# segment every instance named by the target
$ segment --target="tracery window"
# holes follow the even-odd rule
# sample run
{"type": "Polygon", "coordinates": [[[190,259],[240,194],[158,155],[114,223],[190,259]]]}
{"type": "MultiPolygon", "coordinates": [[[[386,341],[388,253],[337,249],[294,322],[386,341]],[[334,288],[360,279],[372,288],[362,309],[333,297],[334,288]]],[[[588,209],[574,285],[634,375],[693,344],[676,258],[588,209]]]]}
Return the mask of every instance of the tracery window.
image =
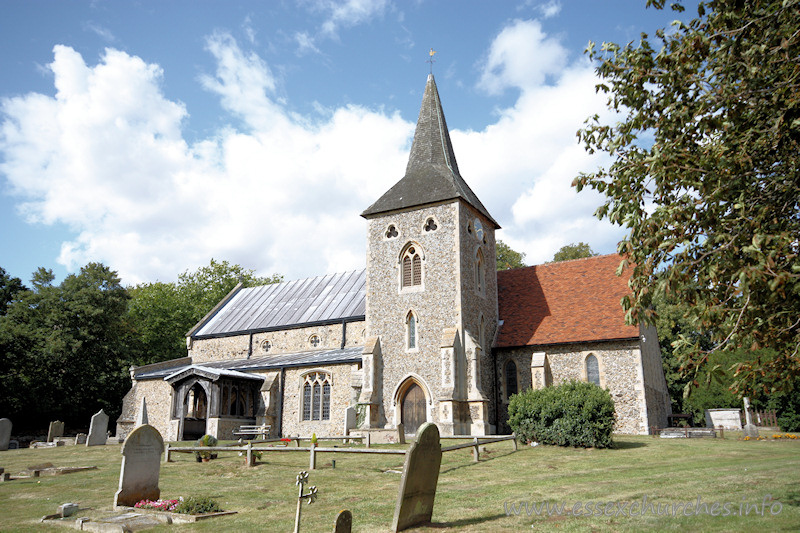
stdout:
{"type": "Polygon", "coordinates": [[[428,232],[435,231],[438,227],[434,218],[432,217],[431,217],[426,220],[426,222],[424,226],[424,231],[428,232]]]}
{"type": "Polygon", "coordinates": [[[309,337],[309,344],[314,348],[318,347],[320,344],[320,339],[318,335],[314,334],[309,337]]]}
{"type": "Polygon", "coordinates": [[[329,374],[322,372],[313,372],[305,376],[305,380],[303,386],[303,420],[330,420],[330,414],[331,379],[329,374]]]}
{"type": "Polygon", "coordinates": [[[401,288],[417,286],[421,286],[422,280],[422,266],[420,253],[416,246],[410,245],[406,250],[402,257],[401,288]]]}

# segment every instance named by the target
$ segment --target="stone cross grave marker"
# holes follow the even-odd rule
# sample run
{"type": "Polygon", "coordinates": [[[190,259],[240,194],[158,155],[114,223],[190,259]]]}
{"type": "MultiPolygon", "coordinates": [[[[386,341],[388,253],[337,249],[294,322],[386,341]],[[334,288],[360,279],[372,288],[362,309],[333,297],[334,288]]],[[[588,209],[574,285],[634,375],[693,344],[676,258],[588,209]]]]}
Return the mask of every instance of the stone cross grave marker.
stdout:
{"type": "Polygon", "coordinates": [[[86,439],[86,446],[90,446],[105,445],[107,441],[107,433],[109,420],[109,416],[102,409],[92,416],[91,420],[89,433],[86,439]]]}
{"type": "Polygon", "coordinates": [[[6,418],[2,418],[0,421],[0,451],[8,450],[9,446],[12,426],[10,419],[6,418]]]}
{"type": "Polygon", "coordinates": [[[750,412],[750,404],[748,396],[743,398],[745,412],[746,424],[744,428],[744,437],[756,438],[760,435],[757,427],[753,424],[750,412]]]}
{"type": "Polygon", "coordinates": [[[407,452],[399,490],[392,528],[392,532],[398,532],[431,521],[442,455],[438,426],[429,422],[422,425],[417,432],[416,441],[407,452]]]}
{"type": "Polygon", "coordinates": [[[52,421],[49,426],[48,434],[47,438],[47,442],[53,442],[57,438],[63,436],[64,432],[64,422],[60,421],[52,421]]]}
{"type": "Polygon", "coordinates": [[[123,444],[121,452],[123,456],[121,467],[119,487],[114,499],[114,506],[133,506],[138,502],[145,499],[152,500],[159,500],[160,490],[158,484],[161,458],[164,448],[163,439],[158,430],[149,425],[142,425],[137,427],[128,435],[123,444]]]}

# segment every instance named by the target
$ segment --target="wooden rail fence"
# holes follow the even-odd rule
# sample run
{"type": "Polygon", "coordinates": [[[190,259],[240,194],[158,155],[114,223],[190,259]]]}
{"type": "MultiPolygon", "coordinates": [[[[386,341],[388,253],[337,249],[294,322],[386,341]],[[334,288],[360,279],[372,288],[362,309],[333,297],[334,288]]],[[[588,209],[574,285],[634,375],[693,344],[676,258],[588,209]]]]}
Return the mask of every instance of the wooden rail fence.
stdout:
{"type": "MultiPolygon", "coordinates": [[[[244,445],[212,446],[175,446],[165,443],[164,458],[165,463],[171,461],[171,453],[219,452],[235,452],[244,454],[247,467],[254,466],[253,452],[309,452],[309,468],[312,470],[316,469],[317,459],[317,453],[345,453],[391,455],[406,455],[407,450],[360,448],[320,447],[313,443],[310,447],[299,447],[299,440],[311,440],[304,438],[292,438],[298,441],[298,446],[253,446],[252,441],[244,445]]],[[[473,447],[473,462],[479,462],[480,445],[511,440],[515,451],[519,450],[515,435],[504,435],[506,436],[488,437],[458,436],[446,437],[439,437],[443,440],[448,439],[473,439],[469,442],[443,447],[442,452],[446,452],[473,447]]],[[[321,440],[339,440],[344,437],[329,437],[321,440]]],[[[285,441],[285,439],[270,439],[270,441],[285,441]]],[[[348,437],[352,439],[359,439],[362,437],[348,437]]],[[[263,444],[264,440],[258,443],[263,444]]]]}

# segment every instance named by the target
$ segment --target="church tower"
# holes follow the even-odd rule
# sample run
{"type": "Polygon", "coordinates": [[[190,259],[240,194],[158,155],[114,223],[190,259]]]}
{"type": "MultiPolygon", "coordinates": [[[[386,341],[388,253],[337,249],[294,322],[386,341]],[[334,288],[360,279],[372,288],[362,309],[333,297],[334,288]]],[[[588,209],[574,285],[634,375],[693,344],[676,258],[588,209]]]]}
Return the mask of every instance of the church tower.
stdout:
{"type": "Polygon", "coordinates": [[[495,233],[499,226],[460,175],[433,74],[428,77],[405,176],[361,214],[368,220],[366,302],[366,344],[363,357],[363,382],[359,401],[365,413],[366,427],[394,427],[403,422],[406,433],[413,433],[424,421],[436,422],[443,434],[489,434],[494,432],[494,368],[491,349],[498,322],[495,233]]]}

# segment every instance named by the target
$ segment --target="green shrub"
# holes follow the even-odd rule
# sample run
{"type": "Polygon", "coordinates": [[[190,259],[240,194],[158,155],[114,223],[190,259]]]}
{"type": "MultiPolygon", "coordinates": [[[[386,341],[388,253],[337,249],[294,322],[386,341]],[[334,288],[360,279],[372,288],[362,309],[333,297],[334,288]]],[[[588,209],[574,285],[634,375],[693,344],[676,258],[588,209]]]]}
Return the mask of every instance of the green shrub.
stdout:
{"type": "MultiPolygon", "coordinates": [[[[195,442],[198,447],[211,447],[216,446],[218,442],[217,438],[211,435],[207,434],[202,437],[195,442]]],[[[215,458],[216,454],[209,451],[207,452],[195,452],[195,456],[198,461],[202,459],[210,459],[215,458]]]]}
{"type": "Polygon", "coordinates": [[[537,390],[529,389],[511,397],[509,408],[509,424],[520,440],[524,442],[532,441],[555,445],[605,448],[612,446],[612,433],[615,421],[614,404],[609,392],[591,383],[573,381],[560,385],[537,390]]]}
{"type": "Polygon", "coordinates": [[[189,497],[178,504],[178,505],[174,512],[185,514],[203,514],[223,511],[217,502],[207,497],[189,497]]]}

